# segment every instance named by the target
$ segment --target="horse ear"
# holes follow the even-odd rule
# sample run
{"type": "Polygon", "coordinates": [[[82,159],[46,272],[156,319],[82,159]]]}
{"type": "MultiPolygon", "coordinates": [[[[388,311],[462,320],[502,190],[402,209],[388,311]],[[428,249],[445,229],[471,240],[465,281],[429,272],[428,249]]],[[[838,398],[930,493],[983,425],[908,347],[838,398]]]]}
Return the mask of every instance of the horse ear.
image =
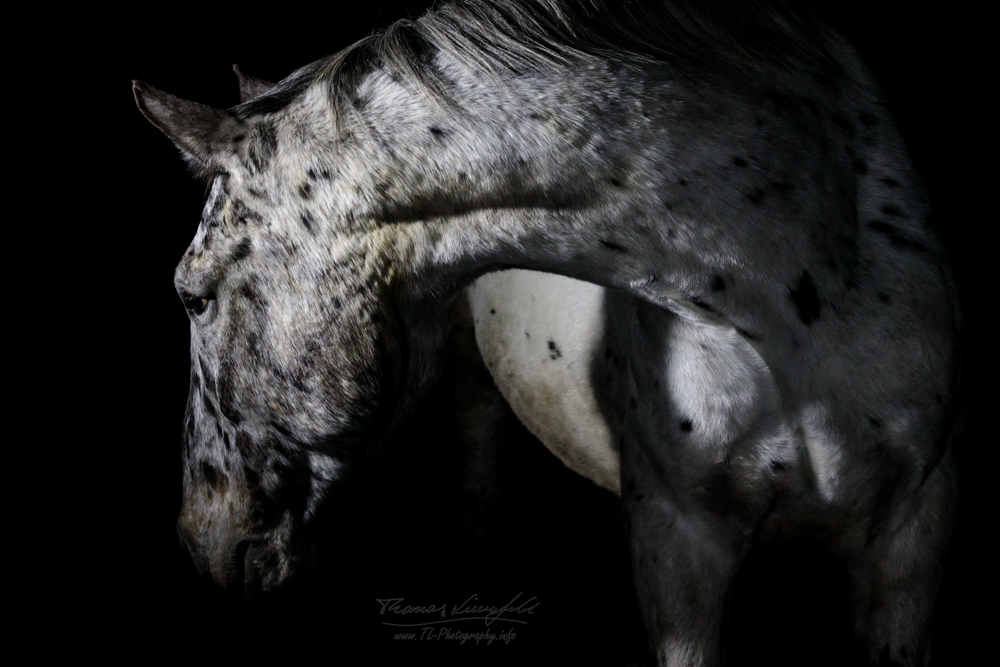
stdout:
{"type": "Polygon", "coordinates": [[[145,117],[172,140],[185,155],[194,167],[210,170],[225,170],[229,157],[235,155],[234,146],[244,133],[240,122],[223,110],[180,99],[139,81],[133,81],[133,90],[138,107],[145,117]]]}
{"type": "Polygon", "coordinates": [[[239,69],[238,65],[234,64],[233,69],[238,79],[240,92],[240,102],[243,103],[262,95],[275,86],[274,83],[245,74],[239,69]]]}

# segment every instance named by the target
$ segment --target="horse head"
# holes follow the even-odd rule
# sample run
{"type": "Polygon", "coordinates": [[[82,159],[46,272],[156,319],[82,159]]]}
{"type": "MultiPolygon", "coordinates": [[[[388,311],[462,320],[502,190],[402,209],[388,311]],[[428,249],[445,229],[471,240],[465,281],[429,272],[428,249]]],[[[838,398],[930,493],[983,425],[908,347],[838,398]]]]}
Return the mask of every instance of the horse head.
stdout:
{"type": "MultiPolygon", "coordinates": [[[[191,320],[191,374],[183,440],[183,503],[177,528],[199,570],[229,591],[252,593],[280,588],[310,560],[309,532],[324,496],[360,445],[370,446],[384,437],[400,404],[401,381],[421,355],[409,345],[414,335],[431,342],[437,339],[433,322],[412,323],[405,338],[391,269],[395,255],[406,250],[352,212],[358,194],[350,185],[350,160],[337,152],[333,126],[323,112],[322,91],[307,90],[300,99],[274,113],[253,113],[252,100],[228,112],[179,99],[136,81],[133,88],[140,111],[178,146],[191,168],[211,186],[196,235],[176,268],[174,282],[191,320]]],[[[244,95],[265,92],[269,86],[240,77],[244,95]]]]}

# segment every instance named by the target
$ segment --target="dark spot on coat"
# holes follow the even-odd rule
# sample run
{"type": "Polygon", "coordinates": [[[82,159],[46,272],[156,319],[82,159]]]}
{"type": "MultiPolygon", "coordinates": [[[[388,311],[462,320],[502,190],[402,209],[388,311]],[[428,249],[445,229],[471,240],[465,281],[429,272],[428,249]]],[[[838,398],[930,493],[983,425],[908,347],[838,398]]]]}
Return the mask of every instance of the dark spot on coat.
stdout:
{"type": "Polygon", "coordinates": [[[724,278],[720,275],[714,275],[711,286],[711,291],[716,292],[724,291],[726,288],[726,284],[724,278]]]}
{"type": "Polygon", "coordinates": [[[896,217],[902,216],[902,212],[896,205],[888,204],[883,206],[881,210],[884,214],[891,216],[896,217]]]}
{"type": "Polygon", "coordinates": [[[261,310],[266,309],[268,305],[267,300],[258,291],[253,281],[248,280],[242,283],[239,289],[239,293],[255,308],[261,310]]]}
{"type": "Polygon", "coordinates": [[[900,184],[897,180],[889,177],[879,179],[883,184],[890,188],[899,188],[900,184]]]}
{"type": "Polygon", "coordinates": [[[814,321],[819,319],[821,309],[821,305],[814,281],[808,271],[803,271],[795,287],[789,287],[789,297],[796,308],[801,321],[808,326],[814,321]]]}
{"type": "Polygon", "coordinates": [[[448,132],[440,127],[432,126],[428,128],[430,132],[436,139],[440,140],[447,136],[448,132]]]}
{"type": "Polygon", "coordinates": [[[680,423],[679,427],[682,432],[691,432],[693,428],[692,420],[688,419],[683,419],[680,423]]]}
{"type": "Polygon", "coordinates": [[[628,253],[628,249],[623,246],[614,242],[602,239],[601,238],[600,244],[606,248],[615,252],[624,253],[628,253]]]}
{"type": "Polygon", "coordinates": [[[795,189],[794,184],[788,182],[782,181],[770,181],[769,186],[781,195],[784,195],[791,191],[795,189]]]}
{"type": "Polygon", "coordinates": [[[225,375],[220,376],[218,397],[219,405],[219,410],[222,414],[232,425],[236,426],[241,423],[242,417],[240,413],[234,408],[235,395],[230,382],[227,380],[225,375]]]}
{"type": "Polygon", "coordinates": [[[311,213],[307,211],[300,215],[300,220],[301,224],[305,227],[307,231],[312,232],[315,221],[311,213]]]}
{"type": "Polygon", "coordinates": [[[699,308],[708,312],[713,313],[717,312],[716,309],[706,302],[701,299],[697,297],[689,297],[688,299],[691,303],[699,308]]]}
{"type": "Polygon", "coordinates": [[[882,221],[875,220],[869,222],[867,226],[871,229],[886,236],[894,247],[904,250],[909,250],[919,252],[928,252],[927,247],[921,243],[913,240],[905,236],[897,229],[891,225],[882,221]]]}
{"type": "Polygon", "coordinates": [[[201,464],[201,470],[202,476],[208,485],[217,491],[222,492],[227,488],[227,477],[213,465],[211,463],[203,461],[201,464]]]}
{"type": "Polygon", "coordinates": [[[252,251],[252,242],[250,238],[244,237],[236,246],[233,252],[233,261],[239,261],[250,255],[252,251]]]}
{"type": "Polygon", "coordinates": [[[882,303],[888,305],[892,303],[893,301],[889,295],[880,292],[876,294],[878,300],[882,303]]]}
{"type": "Polygon", "coordinates": [[[879,418],[872,416],[868,416],[868,420],[872,427],[877,428],[882,428],[882,422],[879,418]]]}
{"type": "Polygon", "coordinates": [[[231,203],[231,213],[237,224],[246,225],[248,221],[259,224],[263,222],[263,216],[258,212],[250,208],[240,199],[233,199],[231,203]]]}
{"type": "Polygon", "coordinates": [[[214,378],[207,368],[203,360],[200,356],[198,360],[201,373],[207,391],[214,394],[216,390],[216,387],[214,378]]]}
{"type": "Polygon", "coordinates": [[[752,193],[748,193],[746,196],[752,203],[756,205],[760,205],[766,193],[763,188],[759,188],[752,193]]]}
{"type": "Polygon", "coordinates": [[[623,188],[625,187],[621,180],[615,177],[610,177],[606,180],[612,185],[618,188],[623,188]]]}
{"type": "Polygon", "coordinates": [[[270,426],[283,436],[287,437],[291,436],[290,430],[280,423],[272,419],[269,423],[270,426]]]}
{"type": "Polygon", "coordinates": [[[560,358],[562,355],[560,348],[554,340],[549,340],[548,343],[549,355],[550,359],[554,360],[560,358]]]}
{"type": "Polygon", "coordinates": [[[207,217],[210,218],[217,218],[225,206],[226,201],[226,197],[217,197],[213,203],[211,208],[207,217]]]}
{"type": "MultiPolygon", "coordinates": [[[[261,482],[259,474],[255,470],[250,467],[245,465],[243,468],[243,473],[247,486],[253,491],[259,490],[261,486],[261,482]]],[[[239,445],[239,438],[236,439],[239,445]]]]}
{"type": "Polygon", "coordinates": [[[298,192],[299,196],[304,199],[309,199],[311,196],[311,183],[306,182],[299,185],[298,192]]]}
{"type": "Polygon", "coordinates": [[[748,162],[744,158],[738,157],[732,157],[731,161],[733,165],[743,168],[748,166],[748,162]]]}
{"type": "Polygon", "coordinates": [[[251,166],[253,171],[262,172],[268,167],[277,149],[277,134],[271,122],[261,122],[254,125],[251,131],[251,139],[248,152],[251,166]]]}
{"type": "Polygon", "coordinates": [[[867,174],[869,170],[867,165],[862,159],[858,158],[853,158],[853,167],[855,171],[859,174],[863,175],[867,174]]]}
{"type": "Polygon", "coordinates": [[[637,402],[636,398],[630,396],[629,401],[629,405],[632,410],[638,409],[637,408],[637,402]]]}
{"type": "Polygon", "coordinates": [[[490,312],[491,314],[495,315],[496,313],[496,309],[491,309],[490,312]]]}

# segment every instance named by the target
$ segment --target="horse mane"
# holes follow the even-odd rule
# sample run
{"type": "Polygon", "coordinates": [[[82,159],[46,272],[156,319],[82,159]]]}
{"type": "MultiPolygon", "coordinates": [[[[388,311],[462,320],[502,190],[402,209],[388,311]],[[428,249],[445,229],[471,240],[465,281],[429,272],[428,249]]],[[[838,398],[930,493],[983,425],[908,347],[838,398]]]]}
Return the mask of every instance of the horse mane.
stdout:
{"type": "Polygon", "coordinates": [[[327,82],[335,120],[350,106],[357,106],[356,88],[364,75],[378,68],[418,84],[438,100],[449,101],[446,83],[432,61],[438,49],[486,75],[498,78],[542,71],[583,61],[629,58],[644,62],[694,66],[741,77],[755,77],[763,73],[810,68],[818,75],[835,79],[840,70],[825,46],[833,33],[817,20],[796,13],[780,0],[747,0],[738,4],[728,0],[455,0],[433,8],[417,20],[401,20],[334,55],[299,68],[262,96],[231,108],[229,113],[238,119],[281,110],[317,81],[327,82]]]}

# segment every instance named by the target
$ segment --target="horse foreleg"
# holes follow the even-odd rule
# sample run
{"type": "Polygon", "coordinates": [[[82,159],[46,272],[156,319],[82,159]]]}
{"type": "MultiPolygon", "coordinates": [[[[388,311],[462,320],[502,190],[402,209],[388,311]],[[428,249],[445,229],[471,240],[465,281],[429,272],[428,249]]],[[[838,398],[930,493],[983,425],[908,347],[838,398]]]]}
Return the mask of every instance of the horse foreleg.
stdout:
{"type": "Polygon", "coordinates": [[[681,484],[671,484],[658,470],[641,448],[623,443],[623,500],[628,516],[634,580],[645,624],[659,665],[673,667],[711,667],[721,663],[721,629],[727,590],[743,558],[750,535],[749,526],[734,516],[722,516],[711,509],[711,498],[698,497],[705,489],[678,490],[681,484]]]}
{"type": "Polygon", "coordinates": [[[854,587],[856,632],[867,645],[872,660],[881,666],[920,667],[929,663],[929,623],[943,572],[943,566],[957,502],[955,469],[951,457],[947,455],[908,499],[894,504],[893,510],[880,522],[878,528],[848,561],[854,587]]]}
{"type": "Polygon", "coordinates": [[[452,380],[453,400],[452,404],[456,428],[462,449],[463,465],[461,479],[463,507],[465,551],[474,559],[482,541],[488,532],[490,517],[503,484],[500,462],[503,441],[508,437],[515,418],[509,406],[496,386],[483,360],[475,339],[474,323],[465,293],[460,293],[448,309],[451,328],[448,345],[453,371],[452,380]]]}

